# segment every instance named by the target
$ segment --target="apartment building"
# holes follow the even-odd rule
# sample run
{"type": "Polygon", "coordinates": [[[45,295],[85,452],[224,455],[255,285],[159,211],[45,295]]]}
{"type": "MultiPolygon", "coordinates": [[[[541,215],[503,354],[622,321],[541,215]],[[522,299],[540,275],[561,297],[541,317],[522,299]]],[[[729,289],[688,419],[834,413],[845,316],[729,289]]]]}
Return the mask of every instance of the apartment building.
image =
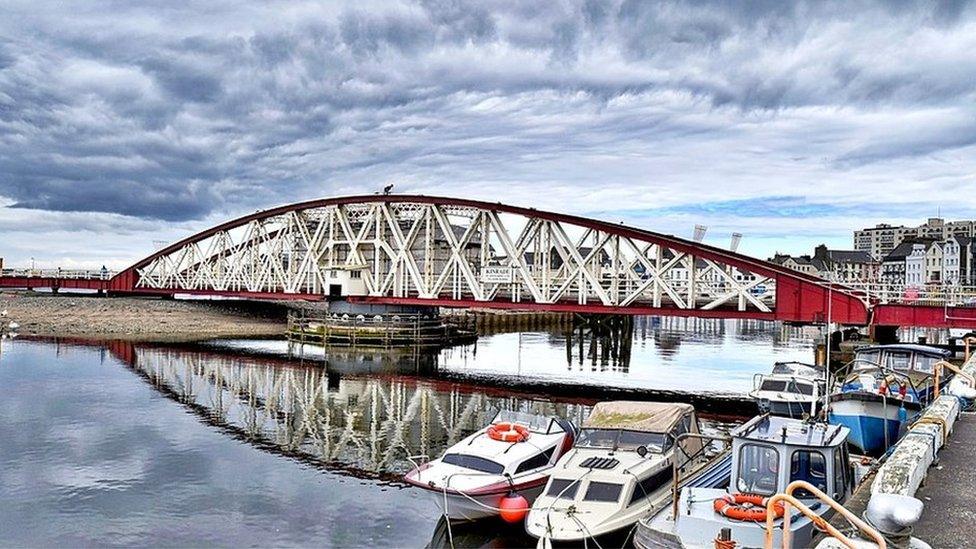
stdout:
{"type": "Polygon", "coordinates": [[[854,250],[868,252],[874,259],[880,261],[895,250],[897,246],[907,239],[920,238],[938,240],[943,240],[953,236],[972,238],[976,237],[976,221],[957,221],[947,222],[942,218],[930,218],[923,224],[916,227],[898,226],[893,226],[889,224],[879,224],[875,226],[854,231],[854,250]]]}

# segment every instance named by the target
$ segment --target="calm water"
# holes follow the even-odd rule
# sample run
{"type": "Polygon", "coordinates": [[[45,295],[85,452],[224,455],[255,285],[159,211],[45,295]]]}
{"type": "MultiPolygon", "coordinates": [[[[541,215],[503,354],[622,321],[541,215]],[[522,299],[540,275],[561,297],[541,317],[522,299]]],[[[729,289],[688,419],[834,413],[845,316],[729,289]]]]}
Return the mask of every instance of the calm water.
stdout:
{"type": "MultiPolygon", "coordinates": [[[[767,370],[773,360],[810,360],[810,336],[769,324],[645,319],[637,324],[626,345],[590,335],[539,332],[489,335],[475,345],[443,351],[438,354],[303,350],[303,361],[281,358],[289,350],[284,342],[227,342],[201,347],[114,343],[3,341],[0,362],[0,544],[41,546],[156,545],[415,547],[443,543],[445,532],[433,503],[397,480],[412,466],[407,455],[439,455],[445,447],[488,422],[498,408],[516,409],[583,419],[591,403],[586,384],[686,390],[747,391],[753,373],[767,370]],[[466,375],[558,378],[581,384],[578,398],[552,399],[457,380],[466,375]]],[[[460,544],[506,546],[532,544],[518,532],[494,522],[454,532],[460,544]]],[[[706,430],[727,430],[729,422],[706,418],[706,430]]]]}

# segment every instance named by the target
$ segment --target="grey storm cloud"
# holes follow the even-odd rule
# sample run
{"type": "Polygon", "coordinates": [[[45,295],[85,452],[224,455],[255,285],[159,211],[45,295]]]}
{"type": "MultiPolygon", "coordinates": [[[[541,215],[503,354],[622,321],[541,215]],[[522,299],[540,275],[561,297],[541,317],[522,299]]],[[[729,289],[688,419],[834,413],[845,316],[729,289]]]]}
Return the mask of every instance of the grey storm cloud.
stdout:
{"type": "Polygon", "coordinates": [[[76,212],[108,212],[139,218],[182,222],[338,192],[372,190],[394,180],[404,188],[489,197],[491,185],[508,187],[516,200],[530,200],[543,186],[555,206],[597,184],[626,202],[695,200],[694,181],[723,181],[742,196],[772,192],[770,186],[845,186],[845,177],[879,186],[906,169],[886,164],[963,148],[975,144],[976,15],[968,2],[647,2],[639,0],[511,1],[421,0],[417,2],[172,2],[163,7],[103,0],[81,3],[11,0],[0,9],[0,194],[11,208],[76,212]]]}

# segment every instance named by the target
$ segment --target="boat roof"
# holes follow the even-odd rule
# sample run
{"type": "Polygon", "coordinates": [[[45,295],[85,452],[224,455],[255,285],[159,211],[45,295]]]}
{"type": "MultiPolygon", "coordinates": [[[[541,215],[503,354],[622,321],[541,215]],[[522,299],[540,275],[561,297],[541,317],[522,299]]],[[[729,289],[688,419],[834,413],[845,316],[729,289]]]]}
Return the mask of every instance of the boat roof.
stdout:
{"type": "Polygon", "coordinates": [[[952,355],[951,351],[945,349],[923,345],[913,344],[890,344],[888,345],[874,345],[861,347],[856,349],[855,353],[871,351],[902,351],[944,358],[952,355]]]}
{"type": "Polygon", "coordinates": [[[839,425],[832,425],[824,423],[811,423],[806,421],[784,417],[768,415],[760,415],[733,430],[731,434],[733,438],[761,442],[802,446],[827,447],[835,446],[843,443],[847,437],[847,428],[839,425]]]}
{"type": "Polygon", "coordinates": [[[694,412],[694,407],[685,403],[668,403],[633,401],[610,401],[597,403],[593,408],[589,416],[583,423],[584,428],[620,429],[664,433],[668,432],[688,414],[694,412]]]}
{"type": "Polygon", "coordinates": [[[807,377],[822,377],[825,371],[823,367],[805,363],[797,362],[776,362],[772,370],[772,374],[778,374],[793,375],[807,377]]]}

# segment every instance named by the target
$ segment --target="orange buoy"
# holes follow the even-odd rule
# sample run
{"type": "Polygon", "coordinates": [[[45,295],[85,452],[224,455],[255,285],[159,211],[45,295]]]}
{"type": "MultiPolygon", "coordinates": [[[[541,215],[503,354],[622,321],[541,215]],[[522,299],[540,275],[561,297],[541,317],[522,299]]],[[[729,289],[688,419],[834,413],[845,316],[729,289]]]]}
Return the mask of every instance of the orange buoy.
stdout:
{"type": "Polygon", "coordinates": [[[514,492],[510,492],[509,494],[502,498],[499,503],[500,515],[503,520],[508,523],[519,523],[523,521],[528,513],[529,507],[528,501],[522,496],[514,492]]]}
{"type": "MultiPolygon", "coordinates": [[[[725,495],[714,500],[713,505],[714,512],[734,520],[762,522],[766,520],[766,507],[768,499],[759,495],[738,493],[725,495]]],[[[773,507],[774,518],[779,518],[783,516],[785,508],[781,502],[777,502],[773,507]]]]}

